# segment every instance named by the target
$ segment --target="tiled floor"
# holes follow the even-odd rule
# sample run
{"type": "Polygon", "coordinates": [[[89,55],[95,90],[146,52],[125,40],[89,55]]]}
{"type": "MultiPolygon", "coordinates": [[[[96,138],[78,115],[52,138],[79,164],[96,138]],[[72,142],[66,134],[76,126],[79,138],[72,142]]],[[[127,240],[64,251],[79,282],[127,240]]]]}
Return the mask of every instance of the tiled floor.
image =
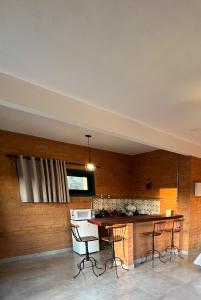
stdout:
{"type": "MultiPolygon", "coordinates": [[[[192,262],[194,257],[186,258],[182,260],[178,258],[170,263],[162,264],[157,263],[157,265],[153,270],[149,262],[127,272],[119,269],[120,278],[116,279],[113,269],[110,270],[101,277],[97,278],[92,273],[90,268],[86,269],[78,278],[72,279],[75,269],[76,263],[80,260],[80,256],[72,253],[68,253],[29,260],[5,264],[0,266],[0,300],[6,300],[69,300],[119,300],[117,299],[126,300],[155,300],[160,299],[167,300],[183,300],[187,299],[196,300],[201,299],[201,267],[194,266],[192,262]]],[[[100,255],[96,255],[98,259],[100,255]]]]}

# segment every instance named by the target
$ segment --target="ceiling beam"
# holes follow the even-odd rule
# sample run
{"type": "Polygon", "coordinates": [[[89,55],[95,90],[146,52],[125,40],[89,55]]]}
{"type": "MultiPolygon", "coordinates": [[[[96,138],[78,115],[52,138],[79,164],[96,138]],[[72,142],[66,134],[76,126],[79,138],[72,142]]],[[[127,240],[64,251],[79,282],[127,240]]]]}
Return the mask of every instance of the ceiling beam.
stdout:
{"type": "Polygon", "coordinates": [[[88,104],[79,100],[51,91],[39,86],[5,74],[0,73],[0,105],[41,116],[85,128],[108,134],[125,139],[170,151],[186,155],[191,155],[201,157],[201,146],[150,127],[136,121],[114,113],[88,104]]]}

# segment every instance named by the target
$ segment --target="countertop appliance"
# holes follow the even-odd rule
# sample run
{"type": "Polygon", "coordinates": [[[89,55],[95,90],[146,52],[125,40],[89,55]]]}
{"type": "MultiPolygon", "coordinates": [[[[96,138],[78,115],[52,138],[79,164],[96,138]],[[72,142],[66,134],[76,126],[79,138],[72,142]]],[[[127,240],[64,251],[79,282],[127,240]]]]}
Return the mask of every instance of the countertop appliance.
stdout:
{"type": "MultiPolygon", "coordinates": [[[[74,224],[79,225],[79,233],[81,237],[84,236],[93,236],[98,237],[98,226],[90,223],[86,220],[94,218],[94,210],[90,209],[71,209],[70,212],[71,219],[71,223],[74,224]]],[[[73,247],[73,251],[79,254],[85,254],[86,250],[85,249],[85,243],[81,242],[77,242],[73,236],[72,235],[73,247]]],[[[89,249],[89,253],[98,252],[99,250],[99,240],[95,241],[93,241],[88,243],[89,249]]]]}

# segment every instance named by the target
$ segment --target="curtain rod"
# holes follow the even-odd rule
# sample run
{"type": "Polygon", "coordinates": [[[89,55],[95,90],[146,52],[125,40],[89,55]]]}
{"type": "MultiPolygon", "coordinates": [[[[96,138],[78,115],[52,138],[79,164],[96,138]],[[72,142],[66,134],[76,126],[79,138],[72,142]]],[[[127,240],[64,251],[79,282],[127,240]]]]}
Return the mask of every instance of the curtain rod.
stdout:
{"type": "MultiPolygon", "coordinates": [[[[18,154],[14,154],[10,153],[5,155],[8,157],[18,158],[19,156],[20,155],[24,155],[22,156],[26,159],[30,159],[31,158],[29,157],[33,155],[27,156],[28,155],[18,154]]],[[[69,162],[65,161],[66,163],[66,164],[70,165],[85,166],[85,164],[83,163],[69,162]]],[[[39,157],[35,157],[36,161],[37,160],[41,159],[39,157]]],[[[100,166],[96,166],[96,168],[100,168],[100,166]]],[[[50,159],[49,157],[48,159],[50,159]]]]}

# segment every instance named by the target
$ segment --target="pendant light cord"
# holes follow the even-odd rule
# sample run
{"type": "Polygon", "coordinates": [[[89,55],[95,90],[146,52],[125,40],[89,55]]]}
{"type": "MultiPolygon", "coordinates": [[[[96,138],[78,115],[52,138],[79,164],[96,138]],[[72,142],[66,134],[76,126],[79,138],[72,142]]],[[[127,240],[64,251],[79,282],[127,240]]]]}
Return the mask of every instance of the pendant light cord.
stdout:
{"type": "Polygon", "coordinates": [[[91,153],[90,144],[89,140],[91,136],[87,135],[86,136],[88,140],[88,151],[89,163],[91,163],[91,153]]]}

